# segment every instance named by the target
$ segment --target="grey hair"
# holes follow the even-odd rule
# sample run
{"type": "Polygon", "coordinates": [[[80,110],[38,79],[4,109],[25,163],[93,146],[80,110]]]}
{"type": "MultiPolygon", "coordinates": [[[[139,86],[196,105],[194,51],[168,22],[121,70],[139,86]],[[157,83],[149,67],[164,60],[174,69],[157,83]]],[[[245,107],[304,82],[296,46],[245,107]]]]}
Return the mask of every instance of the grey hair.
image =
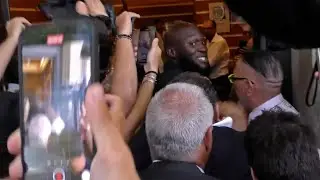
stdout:
{"type": "Polygon", "coordinates": [[[270,52],[264,51],[254,51],[252,52],[247,52],[243,54],[243,58],[244,62],[248,64],[250,66],[257,72],[264,76],[268,81],[275,82],[282,82],[284,77],[282,67],[280,63],[270,52]]]}
{"type": "Polygon", "coordinates": [[[146,132],[151,154],[153,159],[167,160],[180,161],[184,158],[189,157],[199,148],[208,129],[211,125],[213,121],[214,113],[213,107],[203,90],[198,86],[185,83],[175,83],[168,85],[157,93],[152,99],[148,107],[146,115],[146,132]]]}

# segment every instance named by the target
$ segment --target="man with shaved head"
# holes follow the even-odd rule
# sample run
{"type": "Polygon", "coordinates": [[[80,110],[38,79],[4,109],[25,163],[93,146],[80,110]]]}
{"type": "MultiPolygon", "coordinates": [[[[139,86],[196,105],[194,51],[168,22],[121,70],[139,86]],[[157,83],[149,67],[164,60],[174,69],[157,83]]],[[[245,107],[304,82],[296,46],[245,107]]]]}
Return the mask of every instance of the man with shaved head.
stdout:
{"type": "Polygon", "coordinates": [[[209,158],[212,147],[213,140],[212,129],[212,125],[214,114],[214,110],[212,105],[202,89],[198,86],[185,83],[173,83],[160,90],[152,99],[149,105],[146,115],[146,133],[153,163],[148,169],[140,173],[141,179],[155,180],[166,179],[191,179],[208,180],[214,178],[204,174],[204,168],[209,158]]]}
{"type": "Polygon", "coordinates": [[[281,88],[283,80],[283,73],[281,65],[269,52],[261,51],[251,52],[245,53],[241,59],[237,62],[234,70],[234,74],[229,77],[230,81],[233,83],[235,91],[238,97],[240,102],[246,109],[249,113],[249,120],[253,120],[256,117],[262,114],[263,111],[285,111],[297,114],[299,113],[296,110],[290,103],[285,100],[281,94],[281,88]]]}
{"type": "Polygon", "coordinates": [[[156,91],[157,91],[164,87],[170,81],[176,76],[183,72],[189,71],[202,73],[200,74],[204,75],[208,75],[210,69],[210,65],[207,56],[207,50],[205,38],[200,31],[194,24],[182,21],[175,21],[175,22],[167,24],[166,31],[164,35],[164,46],[166,58],[166,63],[164,66],[164,73],[159,76],[158,83],[156,87],[156,91]]]}

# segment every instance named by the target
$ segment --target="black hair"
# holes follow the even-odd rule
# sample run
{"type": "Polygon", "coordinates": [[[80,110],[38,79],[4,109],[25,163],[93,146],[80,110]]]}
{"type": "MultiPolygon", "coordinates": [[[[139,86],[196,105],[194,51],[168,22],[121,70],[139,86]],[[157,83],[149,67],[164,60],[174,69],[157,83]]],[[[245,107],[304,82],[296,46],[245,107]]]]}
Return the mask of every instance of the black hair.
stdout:
{"type": "Polygon", "coordinates": [[[252,168],[257,179],[262,180],[315,180],[320,178],[320,160],[317,148],[315,135],[311,127],[302,123],[300,118],[296,115],[288,112],[265,112],[252,121],[248,127],[245,142],[248,153],[249,164],[252,168]]]}
{"type": "Polygon", "coordinates": [[[213,86],[210,80],[206,77],[196,72],[184,72],[174,78],[169,84],[176,83],[186,83],[198,86],[204,90],[205,94],[209,100],[212,105],[215,106],[217,101],[218,100],[216,91],[213,86]]]}
{"type": "Polygon", "coordinates": [[[199,29],[201,32],[205,37],[208,41],[211,41],[213,38],[215,34],[213,33],[213,29],[211,28],[207,28],[199,27],[199,29]]]}
{"type": "Polygon", "coordinates": [[[271,52],[265,51],[250,51],[243,53],[243,61],[253,68],[254,70],[262,75],[267,79],[271,78],[276,79],[282,80],[283,76],[282,67],[279,61],[273,56],[271,52]]]}
{"type": "Polygon", "coordinates": [[[215,21],[213,19],[212,21],[212,28],[216,29],[217,25],[215,21]]]}

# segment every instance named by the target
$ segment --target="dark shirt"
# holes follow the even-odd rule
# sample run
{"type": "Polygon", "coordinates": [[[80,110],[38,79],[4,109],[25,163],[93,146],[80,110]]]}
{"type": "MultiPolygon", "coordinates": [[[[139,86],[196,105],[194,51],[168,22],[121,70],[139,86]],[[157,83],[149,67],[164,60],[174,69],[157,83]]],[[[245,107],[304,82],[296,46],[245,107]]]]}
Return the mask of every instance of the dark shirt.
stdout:
{"type": "Polygon", "coordinates": [[[164,87],[172,80],[177,76],[182,73],[184,72],[179,66],[172,61],[171,62],[170,60],[166,62],[164,66],[164,72],[161,74],[159,74],[156,86],[154,92],[155,93],[157,92],[164,87]]]}
{"type": "Polygon", "coordinates": [[[165,161],[159,161],[161,162],[156,162],[152,164],[149,168],[144,171],[140,173],[140,178],[143,180],[181,180],[212,180],[216,179],[212,177],[204,174],[201,171],[196,165],[197,164],[183,162],[165,161]]]}
{"type": "MultiPolygon", "coordinates": [[[[210,158],[205,171],[207,174],[223,180],[251,180],[250,170],[248,165],[247,156],[246,152],[244,148],[244,133],[239,133],[229,128],[218,127],[214,127],[213,132],[213,146],[210,158]]],[[[129,145],[133,155],[138,172],[142,171],[149,167],[152,162],[151,160],[150,153],[145,131],[145,126],[144,124],[135,136],[134,136],[129,145]]]]}

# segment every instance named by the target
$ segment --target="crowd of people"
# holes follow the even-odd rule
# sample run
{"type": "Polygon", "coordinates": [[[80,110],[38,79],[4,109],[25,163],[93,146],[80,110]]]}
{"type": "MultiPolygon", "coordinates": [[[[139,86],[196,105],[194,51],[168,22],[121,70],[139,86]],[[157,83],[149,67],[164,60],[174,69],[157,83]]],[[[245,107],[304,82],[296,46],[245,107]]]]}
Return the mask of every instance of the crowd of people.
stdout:
{"type": "MultiPolygon", "coordinates": [[[[254,180],[317,180],[320,176],[320,160],[315,133],[299,116],[299,112],[281,95],[281,88],[284,77],[281,64],[269,51],[250,51],[250,41],[246,44],[249,48],[242,52],[235,62],[232,62],[227,42],[215,32],[216,25],[213,21],[205,25],[206,30],[191,23],[182,21],[167,22],[164,27],[159,26],[157,35],[148,54],[147,61],[143,68],[144,72],[143,78],[139,81],[136,63],[136,48],[132,44],[131,34],[133,29],[132,18],[141,18],[138,14],[126,11],[117,16],[116,22],[118,33],[115,44],[115,52],[112,62],[112,73],[108,74],[108,95],[105,89],[106,85],[97,83],[88,88],[84,104],[85,112],[84,119],[88,124],[87,133],[94,137],[97,150],[90,167],[91,179],[125,180],[144,179],[156,180],[169,179],[187,179],[254,180]]],[[[25,18],[14,18],[7,23],[8,37],[0,46],[0,77],[2,77],[18,43],[19,37],[24,28],[31,25],[25,18]]],[[[20,179],[23,174],[21,155],[21,140],[19,128],[8,137],[7,148],[15,158],[8,167],[10,179],[20,179]]],[[[107,15],[100,1],[88,0],[77,4],[77,12],[82,15],[107,15]]],[[[85,168],[86,158],[81,157],[74,159],[71,163],[75,173],[80,172],[85,168]]]]}

